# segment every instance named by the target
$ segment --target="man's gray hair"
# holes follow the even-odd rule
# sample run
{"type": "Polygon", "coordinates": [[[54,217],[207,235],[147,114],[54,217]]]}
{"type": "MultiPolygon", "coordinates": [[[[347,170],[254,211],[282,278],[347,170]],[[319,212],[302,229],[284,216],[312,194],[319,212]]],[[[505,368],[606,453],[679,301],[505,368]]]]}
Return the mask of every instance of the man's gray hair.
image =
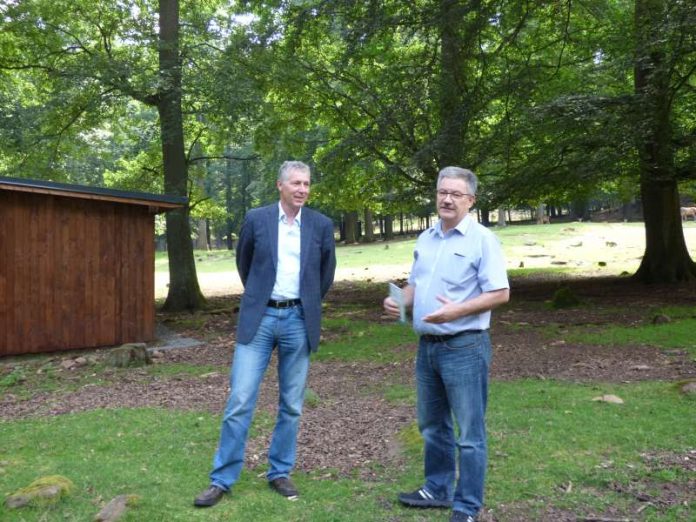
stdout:
{"type": "Polygon", "coordinates": [[[279,167],[278,177],[278,181],[283,182],[287,180],[291,171],[297,170],[306,173],[307,175],[311,175],[311,171],[309,166],[303,162],[299,161],[286,161],[279,167]]]}
{"type": "Polygon", "coordinates": [[[449,178],[460,179],[466,182],[472,195],[476,195],[478,183],[476,175],[470,170],[453,166],[449,166],[442,169],[439,173],[437,182],[437,186],[439,186],[442,179],[445,178],[449,178]]]}

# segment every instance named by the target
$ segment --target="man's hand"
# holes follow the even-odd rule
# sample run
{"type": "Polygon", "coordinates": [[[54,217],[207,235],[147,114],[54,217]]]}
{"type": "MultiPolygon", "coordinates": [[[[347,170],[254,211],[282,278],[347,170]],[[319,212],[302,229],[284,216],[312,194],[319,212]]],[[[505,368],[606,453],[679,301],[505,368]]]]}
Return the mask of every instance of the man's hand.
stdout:
{"type": "Polygon", "coordinates": [[[423,317],[423,322],[434,323],[446,323],[466,316],[475,314],[490,310],[504,303],[508,302],[510,293],[508,288],[485,292],[474,298],[458,303],[442,296],[437,296],[437,300],[444,304],[443,306],[431,313],[423,317]]]}
{"type": "Polygon", "coordinates": [[[386,297],[383,302],[384,311],[388,316],[398,318],[400,317],[400,310],[398,304],[390,297],[386,297]]]}
{"type": "Polygon", "coordinates": [[[431,313],[423,317],[423,322],[433,323],[437,323],[437,324],[449,322],[461,317],[461,304],[453,302],[452,300],[442,296],[437,296],[437,300],[444,304],[443,306],[431,313]]]}

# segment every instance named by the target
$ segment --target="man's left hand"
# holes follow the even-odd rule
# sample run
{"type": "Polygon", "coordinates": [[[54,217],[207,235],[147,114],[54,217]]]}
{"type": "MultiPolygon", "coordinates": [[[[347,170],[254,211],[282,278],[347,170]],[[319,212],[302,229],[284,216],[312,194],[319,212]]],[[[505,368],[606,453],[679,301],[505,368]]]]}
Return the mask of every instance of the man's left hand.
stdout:
{"type": "Polygon", "coordinates": [[[424,322],[441,324],[449,322],[461,317],[460,303],[456,303],[448,298],[441,296],[437,296],[437,300],[444,304],[437,310],[423,317],[424,322]]]}

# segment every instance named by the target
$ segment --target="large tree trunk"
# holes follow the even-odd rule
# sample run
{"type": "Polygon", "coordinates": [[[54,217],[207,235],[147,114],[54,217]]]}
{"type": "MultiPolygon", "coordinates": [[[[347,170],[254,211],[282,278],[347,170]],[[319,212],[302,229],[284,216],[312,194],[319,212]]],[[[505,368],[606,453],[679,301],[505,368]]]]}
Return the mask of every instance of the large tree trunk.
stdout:
{"type": "Polygon", "coordinates": [[[207,220],[204,218],[199,218],[195,220],[196,224],[197,234],[195,248],[199,250],[208,250],[209,246],[208,241],[207,224],[207,220]]]}
{"type": "Polygon", "coordinates": [[[393,215],[386,215],[384,218],[384,240],[390,240],[394,239],[393,224],[393,215]]]}
{"type": "Polygon", "coordinates": [[[640,120],[636,126],[639,152],[641,193],[646,236],[646,247],[642,262],[634,278],[647,283],[669,283],[696,279],[696,267],[689,255],[684,238],[679,206],[679,198],[674,165],[674,152],[672,143],[670,67],[665,58],[665,38],[660,25],[665,13],[664,0],[635,0],[636,51],[634,78],[635,92],[639,101],[637,115],[640,120]]]}
{"type": "Polygon", "coordinates": [[[464,19],[467,9],[459,0],[441,0],[440,4],[439,25],[441,40],[440,57],[439,100],[440,126],[435,152],[439,160],[438,168],[449,166],[463,166],[464,142],[465,128],[468,123],[468,117],[466,110],[468,106],[463,99],[467,77],[465,73],[465,54],[468,50],[462,36],[466,33],[466,25],[464,19]]]}
{"type": "Polygon", "coordinates": [[[364,211],[364,242],[374,242],[373,215],[373,211],[367,208],[364,211]]]}
{"type": "Polygon", "coordinates": [[[497,213],[497,226],[500,227],[506,227],[507,223],[506,222],[506,217],[505,215],[506,211],[504,207],[499,207],[497,213]]]}
{"type": "MultiPolygon", "coordinates": [[[[179,59],[178,41],[179,37],[178,0],[159,0],[160,32],[159,57],[160,75],[162,86],[157,107],[159,112],[164,170],[164,185],[166,193],[181,196],[188,196],[188,177],[184,143],[181,103],[181,70],[179,59]]],[[[205,301],[198,284],[192,244],[189,217],[189,209],[187,207],[169,212],[166,217],[168,254],[170,279],[168,295],[163,308],[169,311],[191,310],[201,308],[205,301]]]]}
{"type": "Polygon", "coordinates": [[[357,243],[359,238],[358,235],[358,228],[357,221],[358,213],[354,211],[344,213],[344,227],[345,243],[350,244],[357,243]]]}

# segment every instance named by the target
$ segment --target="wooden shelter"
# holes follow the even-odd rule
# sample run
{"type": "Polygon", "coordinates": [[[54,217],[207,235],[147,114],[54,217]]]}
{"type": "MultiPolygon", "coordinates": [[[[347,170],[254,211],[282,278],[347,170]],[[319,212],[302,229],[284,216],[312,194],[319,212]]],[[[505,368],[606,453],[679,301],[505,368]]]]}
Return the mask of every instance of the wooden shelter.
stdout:
{"type": "Polygon", "coordinates": [[[0,177],[0,355],[48,352],[117,345],[129,342],[145,342],[153,339],[155,326],[154,293],[154,214],[186,205],[185,198],[71,185],[50,182],[0,177]]]}

